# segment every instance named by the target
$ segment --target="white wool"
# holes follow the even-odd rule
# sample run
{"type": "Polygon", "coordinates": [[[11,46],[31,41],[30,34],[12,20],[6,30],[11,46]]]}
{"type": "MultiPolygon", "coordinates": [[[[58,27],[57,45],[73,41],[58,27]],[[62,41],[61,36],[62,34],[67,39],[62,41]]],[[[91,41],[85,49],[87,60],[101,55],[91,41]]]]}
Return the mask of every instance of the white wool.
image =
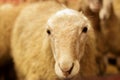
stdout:
{"type": "Polygon", "coordinates": [[[65,14],[74,15],[78,16],[76,15],[79,14],[77,11],[70,9],[63,9],[65,10],[58,11],[56,14],[56,16],[61,16],[65,14]]]}
{"type": "Polygon", "coordinates": [[[55,24],[59,24],[60,24],[62,28],[63,27],[66,26],[61,24],[66,24],[66,23],[71,24],[70,22],[73,21],[77,22],[73,24],[77,26],[81,26],[78,24],[84,22],[80,20],[82,19],[78,18],[81,17],[78,15],[83,15],[85,20],[87,20],[87,19],[83,14],[82,12],[78,12],[74,10],[66,8],[66,9],[61,10],[55,13],[54,16],[50,17],[50,18],[47,23],[51,28],[55,26],[55,24]],[[74,17],[69,20],[71,21],[67,21],[63,18],[67,17],[65,18],[70,18],[68,17],[72,16],[74,17]],[[54,20],[56,20],[56,18],[60,18],[60,19],[59,23],[58,23],[54,20]],[[52,24],[53,22],[54,24],[52,24]],[[64,20],[64,21],[63,22],[63,20],[64,20]],[[62,22],[63,23],[61,23],[61,22],[62,22]]]}

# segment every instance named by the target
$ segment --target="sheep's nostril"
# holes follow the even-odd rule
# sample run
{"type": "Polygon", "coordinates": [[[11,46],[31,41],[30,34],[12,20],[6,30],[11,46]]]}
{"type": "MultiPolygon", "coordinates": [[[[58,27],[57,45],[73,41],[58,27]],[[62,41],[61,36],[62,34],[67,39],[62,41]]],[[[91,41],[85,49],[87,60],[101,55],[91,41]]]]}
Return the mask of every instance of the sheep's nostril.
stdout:
{"type": "Polygon", "coordinates": [[[74,65],[74,63],[72,63],[72,65],[68,68],[70,69],[66,69],[66,70],[60,67],[64,75],[66,76],[70,75],[73,69],[74,65]]]}
{"type": "Polygon", "coordinates": [[[71,72],[74,66],[74,62],[71,67],[67,72],[70,74],[71,74],[71,72]]]}

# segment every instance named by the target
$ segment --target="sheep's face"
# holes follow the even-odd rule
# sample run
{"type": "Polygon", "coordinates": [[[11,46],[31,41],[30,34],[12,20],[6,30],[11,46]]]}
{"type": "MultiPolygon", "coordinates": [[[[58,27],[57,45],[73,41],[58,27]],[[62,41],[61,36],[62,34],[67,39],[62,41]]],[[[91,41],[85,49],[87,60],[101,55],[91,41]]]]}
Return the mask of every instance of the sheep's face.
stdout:
{"type": "Polygon", "coordinates": [[[78,73],[80,69],[80,63],[79,63],[84,53],[84,50],[87,38],[87,33],[89,29],[89,23],[87,19],[83,14],[73,10],[69,9],[65,9],[58,12],[54,15],[48,20],[46,32],[47,32],[49,37],[52,49],[53,54],[55,61],[55,71],[57,75],[61,78],[67,79],[65,78],[71,78],[78,74],[78,73]]]}
{"type": "Polygon", "coordinates": [[[102,6],[102,0],[86,0],[86,2],[91,10],[91,11],[95,12],[99,12],[102,6]]]}

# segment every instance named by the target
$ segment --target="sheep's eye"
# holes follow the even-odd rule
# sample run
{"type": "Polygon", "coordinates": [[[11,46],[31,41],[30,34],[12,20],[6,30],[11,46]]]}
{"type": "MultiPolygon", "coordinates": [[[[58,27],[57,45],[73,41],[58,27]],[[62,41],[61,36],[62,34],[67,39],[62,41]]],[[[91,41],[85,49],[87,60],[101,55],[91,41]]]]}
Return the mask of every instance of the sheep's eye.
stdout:
{"type": "Polygon", "coordinates": [[[84,33],[86,33],[88,29],[87,26],[85,26],[82,31],[84,33]]]}
{"type": "Polygon", "coordinates": [[[47,34],[49,34],[50,36],[51,32],[50,30],[49,30],[47,30],[47,34]]]}

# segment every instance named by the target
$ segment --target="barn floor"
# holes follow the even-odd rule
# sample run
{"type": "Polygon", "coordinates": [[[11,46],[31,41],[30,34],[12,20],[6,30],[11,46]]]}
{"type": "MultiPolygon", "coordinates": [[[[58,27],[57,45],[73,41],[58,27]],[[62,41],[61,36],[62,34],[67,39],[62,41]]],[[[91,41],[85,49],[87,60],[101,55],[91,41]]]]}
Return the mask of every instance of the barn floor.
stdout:
{"type": "MultiPolygon", "coordinates": [[[[4,66],[0,67],[0,80],[16,80],[15,70],[14,69],[12,60],[11,59],[10,63],[9,63],[4,66]]],[[[120,80],[120,74],[114,74],[114,75],[100,76],[91,77],[85,78],[80,79],[82,80],[120,80]]],[[[120,19],[120,0],[113,0],[114,2],[114,6],[115,12],[120,19]]]]}

